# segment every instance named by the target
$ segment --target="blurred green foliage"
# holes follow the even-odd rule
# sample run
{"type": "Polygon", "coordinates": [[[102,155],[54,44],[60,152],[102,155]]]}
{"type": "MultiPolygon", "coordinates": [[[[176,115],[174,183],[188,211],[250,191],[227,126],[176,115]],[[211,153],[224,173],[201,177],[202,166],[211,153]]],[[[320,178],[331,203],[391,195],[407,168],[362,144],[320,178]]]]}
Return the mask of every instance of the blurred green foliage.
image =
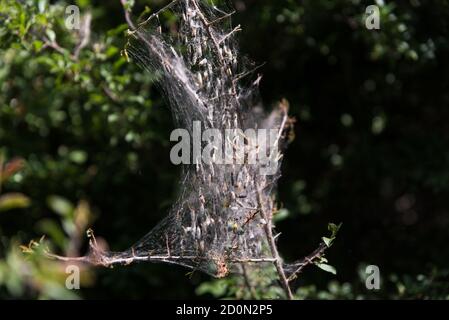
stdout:
{"type": "MultiPolygon", "coordinates": [[[[350,0],[235,0],[234,24],[240,23],[244,30],[240,36],[241,51],[260,63],[266,61],[261,89],[264,100],[269,104],[285,97],[290,101],[292,114],[297,117],[296,138],[286,153],[279,193],[282,209],[277,218],[280,250],[288,261],[313,251],[328,221],[342,221],[344,226],[328,255],[338,274],[304,271],[294,285],[297,297],[326,299],[345,298],[448,298],[448,252],[444,249],[448,240],[449,216],[447,201],[449,197],[449,90],[449,5],[443,0],[376,1],[381,13],[381,30],[365,29],[365,9],[372,1],[350,0]],[[378,264],[382,277],[381,290],[366,290],[364,268],[368,264],[378,264]]],[[[65,11],[68,1],[0,0],[0,172],[0,298],[180,298],[192,296],[230,298],[273,298],[282,295],[269,270],[250,276],[260,291],[252,293],[245,289],[240,277],[212,281],[196,272],[188,278],[183,268],[149,264],[83,271],[82,290],[74,292],[64,289],[64,264],[22,254],[18,246],[46,234],[50,240],[45,243],[58,253],[80,254],[86,250],[85,230],[92,225],[114,250],[124,249],[143,235],[164,215],[174,198],[178,170],[169,163],[169,133],[172,128],[170,115],[154,83],[155,76],[142,71],[120,54],[126,42],[124,19],[120,1],[76,0],[83,17],[93,16],[89,43],[76,54],[83,37],[82,32],[65,28],[65,11]]],[[[164,1],[135,1],[134,15],[163,5],[164,1]]]]}

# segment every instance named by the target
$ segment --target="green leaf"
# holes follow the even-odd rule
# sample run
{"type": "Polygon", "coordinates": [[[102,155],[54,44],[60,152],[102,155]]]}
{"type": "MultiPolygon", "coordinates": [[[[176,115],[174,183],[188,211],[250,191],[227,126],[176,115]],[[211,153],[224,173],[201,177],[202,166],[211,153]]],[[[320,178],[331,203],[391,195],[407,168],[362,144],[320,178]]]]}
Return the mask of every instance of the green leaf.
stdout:
{"type": "Polygon", "coordinates": [[[0,211],[5,211],[13,209],[24,208],[29,207],[29,206],[31,202],[29,198],[24,195],[20,193],[11,193],[0,196],[0,211]]]}
{"type": "Polygon", "coordinates": [[[337,225],[333,223],[329,223],[328,226],[328,230],[331,231],[332,235],[331,237],[335,237],[335,236],[339,230],[342,224],[341,222],[339,225],[337,225]]]}
{"type": "Polygon", "coordinates": [[[332,238],[322,237],[323,242],[325,243],[327,247],[330,247],[334,239],[332,238]]]}
{"type": "Polygon", "coordinates": [[[40,13],[44,13],[46,8],[47,2],[47,0],[39,0],[38,3],[38,9],[40,13]]]}
{"type": "Polygon", "coordinates": [[[226,292],[228,288],[228,283],[226,279],[221,279],[219,280],[202,283],[195,291],[197,295],[201,295],[206,294],[208,293],[217,298],[223,296],[226,292]]]}
{"type": "Polygon", "coordinates": [[[75,150],[71,152],[70,151],[69,157],[71,161],[77,164],[83,164],[87,159],[87,154],[85,151],[81,150],[75,150]]]}
{"type": "Polygon", "coordinates": [[[327,272],[331,273],[335,275],[337,272],[335,268],[335,267],[332,266],[327,264],[321,263],[316,263],[317,267],[318,267],[323,270],[327,272]]]}
{"type": "Polygon", "coordinates": [[[54,195],[47,198],[47,202],[50,208],[55,212],[62,216],[67,217],[73,213],[74,208],[72,204],[66,199],[62,197],[54,195]]]}
{"type": "Polygon", "coordinates": [[[42,219],[44,220],[40,220],[37,224],[39,231],[51,237],[52,241],[60,248],[62,249],[66,249],[66,244],[68,241],[64,234],[59,225],[56,221],[49,219],[42,219]]]}
{"type": "Polygon", "coordinates": [[[274,222],[278,222],[283,220],[289,217],[289,213],[288,209],[283,208],[283,209],[278,210],[273,216],[273,220],[274,222]]]}
{"type": "Polygon", "coordinates": [[[54,42],[56,39],[56,34],[53,30],[49,29],[47,29],[46,32],[46,34],[48,38],[51,41],[49,42],[54,42]]]}
{"type": "Polygon", "coordinates": [[[36,52],[40,51],[43,46],[43,42],[39,40],[35,40],[33,43],[33,48],[34,46],[35,51],[38,51],[36,52]]]}

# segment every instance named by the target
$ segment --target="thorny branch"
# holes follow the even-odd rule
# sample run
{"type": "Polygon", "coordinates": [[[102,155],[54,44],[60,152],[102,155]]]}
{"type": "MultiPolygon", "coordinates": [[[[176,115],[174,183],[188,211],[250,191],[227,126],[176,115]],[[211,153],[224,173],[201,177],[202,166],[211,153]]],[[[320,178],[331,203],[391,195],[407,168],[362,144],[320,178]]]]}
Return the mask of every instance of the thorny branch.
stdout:
{"type": "Polygon", "coordinates": [[[272,231],[272,213],[268,213],[266,210],[262,194],[262,190],[260,188],[258,191],[258,199],[261,213],[265,221],[264,228],[265,232],[270,248],[274,261],[275,266],[282,285],[289,300],[293,300],[293,295],[283,268],[281,258],[280,258],[272,231]]]}
{"type": "Polygon", "coordinates": [[[291,281],[297,278],[297,277],[302,271],[305,267],[314,263],[321,258],[328,247],[323,241],[322,243],[320,243],[319,247],[310,254],[299,261],[295,263],[296,268],[288,278],[288,281],[291,281]]]}

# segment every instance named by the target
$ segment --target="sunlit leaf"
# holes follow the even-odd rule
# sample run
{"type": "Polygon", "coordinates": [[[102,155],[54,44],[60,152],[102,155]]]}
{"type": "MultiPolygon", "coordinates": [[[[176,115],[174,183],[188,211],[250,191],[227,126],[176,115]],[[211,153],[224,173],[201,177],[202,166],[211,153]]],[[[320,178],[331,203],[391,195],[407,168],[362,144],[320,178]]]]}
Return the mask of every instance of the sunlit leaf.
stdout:
{"type": "Polygon", "coordinates": [[[327,272],[331,273],[335,275],[337,272],[335,268],[335,267],[332,266],[327,264],[322,263],[318,263],[315,265],[321,269],[327,272]]]}
{"type": "Polygon", "coordinates": [[[0,196],[0,211],[5,211],[13,209],[26,208],[30,206],[31,200],[26,196],[20,193],[10,193],[0,196]]]}
{"type": "Polygon", "coordinates": [[[50,208],[55,212],[65,217],[69,216],[73,212],[74,208],[72,204],[66,199],[62,197],[54,195],[47,198],[47,202],[50,208]]]}

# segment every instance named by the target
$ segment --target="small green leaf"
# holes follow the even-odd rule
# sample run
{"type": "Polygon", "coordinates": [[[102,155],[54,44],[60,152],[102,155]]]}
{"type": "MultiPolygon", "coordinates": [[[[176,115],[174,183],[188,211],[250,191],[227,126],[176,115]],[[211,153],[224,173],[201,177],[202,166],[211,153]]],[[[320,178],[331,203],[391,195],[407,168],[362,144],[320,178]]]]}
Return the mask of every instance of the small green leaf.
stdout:
{"type": "Polygon", "coordinates": [[[50,41],[51,42],[55,42],[56,38],[56,34],[53,30],[49,29],[47,29],[46,32],[46,34],[48,38],[50,41]]]}
{"type": "Polygon", "coordinates": [[[71,161],[77,164],[82,164],[87,160],[87,156],[88,157],[86,152],[82,150],[73,150],[75,151],[70,152],[69,157],[71,161]]]}
{"type": "Polygon", "coordinates": [[[342,224],[337,225],[333,223],[329,223],[328,226],[328,230],[332,232],[332,234],[336,234],[340,228],[342,224]]]}
{"type": "Polygon", "coordinates": [[[54,195],[48,197],[47,202],[50,208],[54,211],[60,215],[66,217],[73,213],[74,208],[72,204],[67,200],[65,198],[58,196],[54,195]]]}
{"type": "Polygon", "coordinates": [[[217,298],[223,296],[226,292],[228,288],[228,283],[226,279],[221,279],[215,281],[202,283],[196,290],[196,294],[199,295],[207,294],[208,293],[217,298]]]}
{"type": "Polygon", "coordinates": [[[66,244],[68,241],[65,236],[59,225],[54,220],[48,219],[44,219],[40,221],[39,221],[37,225],[38,229],[43,233],[51,237],[52,241],[62,249],[66,249],[66,244]]]}
{"type": "Polygon", "coordinates": [[[337,273],[336,269],[332,266],[327,264],[322,263],[318,263],[315,265],[321,269],[327,272],[331,273],[335,275],[337,273]]]}
{"type": "Polygon", "coordinates": [[[31,202],[29,198],[24,195],[20,193],[11,193],[0,196],[0,211],[5,211],[13,209],[24,208],[29,207],[29,206],[31,202]]]}
{"type": "Polygon", "coordinates": [[[273,216],[273,220],[274,222],[278,222],[283,220],[289,217],[289,211],[286,209],[285,208],[278,210],[273,216]]]}
{"type": "Polygon", "coordinates": [[[332,238],[322,237],[323,242],[325,243],[327,247],[330,247],[333,241],[333,239],[332,238]]]}
{"type": "Polygon", "coordinates": [[[328,262],[327,258],[326,258],[322,256],[319,258],[319,263],[327,263],[328,262]]]}
{"type": "Polygon", "coordinates": [[[33,43],[33,48],[34,46],[35,51],[38,51],[36,52],[40,51],[43,46],[43,42],[39,40],[35,40],[33,43]]]}

